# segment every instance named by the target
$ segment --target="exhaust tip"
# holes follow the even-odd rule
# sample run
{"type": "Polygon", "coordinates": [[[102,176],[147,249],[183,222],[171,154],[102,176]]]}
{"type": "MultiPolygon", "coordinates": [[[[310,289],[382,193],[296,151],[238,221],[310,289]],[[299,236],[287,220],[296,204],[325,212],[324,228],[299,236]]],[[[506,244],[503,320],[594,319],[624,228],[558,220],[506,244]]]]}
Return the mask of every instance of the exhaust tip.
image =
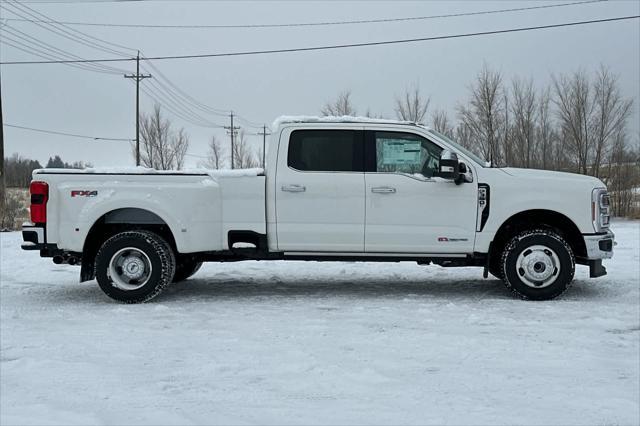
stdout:
{"type": "Polygon", "coordinates": [[[78,263],[78,259],[77,258],[72,256],[73,257],[69,257],[69,259],[67,261],[68,264],[71,265],[76,265],[78,263]]]}
{"type": "Polygon", "coordinates": [[[52,258],[54,259],[52,259],[55,264],[62,264],[64,261],[63,257],[59,255],[57,255],[52,258]]]}

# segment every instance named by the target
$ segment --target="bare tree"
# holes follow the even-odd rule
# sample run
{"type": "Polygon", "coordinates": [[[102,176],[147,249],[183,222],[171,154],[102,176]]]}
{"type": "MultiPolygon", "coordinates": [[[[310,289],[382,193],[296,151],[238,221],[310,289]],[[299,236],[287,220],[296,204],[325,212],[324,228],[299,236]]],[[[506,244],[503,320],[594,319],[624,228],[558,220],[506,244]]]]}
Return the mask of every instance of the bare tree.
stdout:
{"type": "Polygon", "coordinates": [[[3,207],[0,211],[0,230],[7,229],[16,229],[16,223],[19,218],[24,218],[28,215],[28,211],[26,207],[28,203],[26,200],[21,200],[20,194],[14,190],[13,192],[7,188],[3,194],[4,200],[3,207]]]}
{"type": "Polygon", "coordinates": [[[207,158],[202,162],[202,166],[206,168],[213,169],[220,169],[224,167],[224,150],[221,143],[215,136],[211,136],[208,146],[207,158]]]}
{"type": "Polygon", "coordinates": [[[472,151],[477,151],[477,145],[474,145],[472,138],[472,131],[468,126],[463,123],[459,123],[455,129],[455,135],[456,141],[466,148],[472,151]]]}
{"type": "Polygon", "coordinates": [[[258,167],[259,163],[254,156],[253,152],[251,148],[248,144],[246,134],[244,130],[240,130],[237,138],[235,139],[233,149],[234,166],[241,169],[246,168],[251,168],[258,167]]]}
{"type": "Polygon", "coordinates": [[[262,145],[260,145],[257,150],[256,156],[256,160],[260,167],[264,169],[265,167],[265,160],[266,162],[265,155],[265,151],[262,145]]]}
{"type": "Polygon", "coordinates": [[[592,168],[594,176],[599,176],[602,160],[616,135],[620,135],[624,128],[627,120],[631,113],[633,99],[623,99],[622,95],[618,86],[618,80],[617,76],[613,76],[609,70],[602,65],[596,75],[593,87],[594,97],[593,138],[593,164],[592,168]]]}
{"type": "Polygon", "coordinates": [[[353,105],[351,99],[351,92],[347,90],[340,93],[337,99],[331,102],[326,103],[321,110],[321,114],[324,116],[356,116],[356,110],[353,105]]]}
{"type": "Polygon", "coordinates": [[[602,160],[606,155],[614,137],[625,127],[627,120],[631,113],[632,100],[623,98],[618,85],[618,80],[606,67],[602,66],[595,76],[592,86],[584,72],[579,71],[568,77],[564,76],[554,77],[555,102],[561,127],[568,143],[571,147],[576,159],[576,168],[579,173],[587,174],[591,172],[594,176],[599,176],[602,160]]]}
{"type": "Polygon", "coordinates": [[[452,124],[446,111],[441,109],[436,109],[431,115],[432,126],[434,130],[448,137],[453,138],[455,133],[454,125],[452,124]]]}
{"type": "Polygon", "coordinates": [[[6,185],[9,189],[13,187],[28,188],[32,179],[32,174],[33,170],[42,168],[42,165],[36,160],[27,159],[22,157],[15,152],[11,157],[5,159],[5,173],[6,185]]]}
{"type": "Polygon", "coordinates": [[[370,108],[367,108],[366,112],[365,113],[365,117],[369,118],[380,119],[384,119],[384,118],[383,114],[379,113],[373,113],[370,108]]]}
{"type": "Polygon", "coordinates": [[[514,147],[512,142],[513,128],[510,122],[510,116],[509,99],[508,92],[505,90],[503,94],[504,104],[503,110],[504,112],[504,116],[502,138],[502,164],[509,166],[515,164],[515,160],[514,147]]]}
{"type": "Polygon", "coordinates": [[[576,160],[575,163],[578,173],[587,174],[588,168],[588,158],[592,142],[590,121],[594,109],[591,100],[589,80],[583,71],[577,71],[569,77],[562,75],[558,77],[552,76],[555,95],[554,99],[557,109],[557,113],[563,135],[570,146],[576,160]]]}
{"type": "Polygon", "coordinates": [[[607,168],[603,167],[603,179],[607,185],[611,195],[611,205],[615,216],[637,216],[640,211],[636,203],[634,212],[634,202],[637,195],[635,188],[640,187],[640,151],[635,151],[630,148],[625,131],[623,129],[614,136],[608,161],[607,168]]]}
{"type": "Polygon", "coordinates": [[[421,96],[419,85],[417,84],[410,89],[406,89],[402,96],[396,97],[395,104],[395,111],[398,119],[422,124],[430,103],[430,98],[421,96]]]}
{"type": "Polygon", "coordinates": [[[501,134],[504,129],[505,106],[502,94],[502,77],[499,72],[491,70],[485,65],[477,77],[475,85],[470,88],[471,95],[468,105],[459,105],[458,110],[459,119],[469,132],[471,144],[479,149],[485,158],[495,163],[501,162],[501,154],[500,150],[501,134]]]}
{"type": "Polygon", "coordinates": [[[538,163],[542,169],[548,169],[550,166],[550,157],[552,145],[555,141],[556,133],[553,128],[553,124],[550,115],[550,106],[551,98],[549,89],[547,86],[541,93],[537,102],[537,114],[536,137],[539,148],[538,163]]]}
{"type": "Polygon", "coordinates": [[[512,135],[511,140],[514,149],[517,156],[517,165],[528,168],[533,166],[535,151],[536,100],[536,97],[532,80],[522,80],[518,78],[514,78],[512,82],[512,94],[513,100],[511,104],[511,111],[513,115],[512,135]]]}
{"type": "Polygon", "coordinates": [[[142,113],[140,117],[140,138],[141,162],[144,166],[164,170],[182,169],[185,157],[189,143],[189,139],[183,128],[176,131],[172,130],[170,121],[162,116],[160,105],[156,104],[152,113],[148,114],[142,113]]]}

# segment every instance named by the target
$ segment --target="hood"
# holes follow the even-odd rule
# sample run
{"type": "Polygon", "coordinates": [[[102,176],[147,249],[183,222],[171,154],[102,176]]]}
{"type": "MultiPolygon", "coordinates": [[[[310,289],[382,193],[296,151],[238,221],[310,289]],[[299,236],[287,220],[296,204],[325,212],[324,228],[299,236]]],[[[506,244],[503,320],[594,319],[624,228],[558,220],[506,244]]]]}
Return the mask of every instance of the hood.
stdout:
{"type": "Polygon", "coordinates": [[[539,183],[547,182],[555,185],[562,184],[562,182],[578,184],[589,186],[593,188],[606,187],[606,186],[602,181],[595,177],[572,173],[533,169],[515,168],[505,167],[507,168],[500,168],[500,170],[511,176],[525,180],[535,181],[539,183]]]}

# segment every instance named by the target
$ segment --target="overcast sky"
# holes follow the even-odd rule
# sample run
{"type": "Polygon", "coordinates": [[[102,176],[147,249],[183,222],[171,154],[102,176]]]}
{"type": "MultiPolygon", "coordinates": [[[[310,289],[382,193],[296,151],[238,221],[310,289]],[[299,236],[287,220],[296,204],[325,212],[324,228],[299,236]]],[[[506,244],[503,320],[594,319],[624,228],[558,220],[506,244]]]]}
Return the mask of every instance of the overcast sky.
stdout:
{"type": "MultiPolygon", "coordinates": [[[[444,108],[454,117],[456,104],[467,99],[469,85],[485,62],[509,79],[514,76],[532,77],[537,87],[549,84],[551,73],[565,73],[582,69],[592,73],[602,62],[618,75],[625,95],[634,99],[634,110],[629,129],[636,136],[640,128],[640,20],[626,21],[565,28],[458,39],[327,51],[153,62],[162,73],[185,92],[210,107],[234,111],[252,122],[270,124],[278,115],[318,115],[322,105],[343,90],[350,90],[358,112],[364,114],[366,110],[392,118],[394,97],[416,82],[425,95],[431,95],[431,109],[444,108]]],[[[278,28],[228,29],[163,29],[91,27],[72,27],[99,39],[140,50],[147,56],[194,54],[284,48],[412,38],[550,24],[640,14],[640,1],[612,1],[557,8],[477,16],[358,25],[278,28]]],[[[142,24],[260,24],[411,17],[563,3],[534,1],[351,1],[299,1],[183,1],[162,0],[138,2],[24,3],[57,21],[142,24]]],[[[135,87],[120,75],[102,74],[58,64],[40,65],[4,65],[1,69],[4,123],[101,137],[132,138],[135,132],[135,87]]],[[[134,164],[128,142],[86,140],[31,132],[5,127],[5,155],[16,153],[45,162],[50,155],[59,154],[66,161],[88,161],[97,166],[122,166],[134,164]]],[[[64,50],[86,58],[114,57],[108,54],[55,35],[29,22],[3,21],[13,28],[64,50]]],[[[176,126],[184,127],[190,135],[190,155],[205,155],[208,138],[213,134],[228,142],[224,130],[199,127],[168,114],[176,126]]],[[[37,59],[11,47],[0,45],[1,61],[37,59]]],[[[148,112],[154,102],[142,94],[141,109],[148,112]]],[[[229,124],[226,118],[209,114],[208,119],[218,124],[229,124]]],[[[135,63],[110,64],[134,73],[135,63]]],[[[195,167],[199,159],[190,156],[186,165],[195,167]]],[[[1,9],[2,18],[17,18],[13,14],[1,9]]],[[[147,79],[141,85],[156,91],[147,79]]],[[[259,144],[260,136],[252,136],[252,143],[259,144]]],[[[244,125],[248,133],[259,131],[244,125]]]]}

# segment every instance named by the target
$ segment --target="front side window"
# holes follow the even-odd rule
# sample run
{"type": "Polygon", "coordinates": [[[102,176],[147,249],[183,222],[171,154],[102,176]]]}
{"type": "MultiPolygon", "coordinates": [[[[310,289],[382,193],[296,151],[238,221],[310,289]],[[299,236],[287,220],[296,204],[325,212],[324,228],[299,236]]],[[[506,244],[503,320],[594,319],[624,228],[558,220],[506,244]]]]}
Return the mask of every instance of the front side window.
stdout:
{"type": "Polygon", "coordinates": [[[417,174],[421,174],[426,177],[432,177],[437,170],[438,172],[440,154],[443,149],[419,135],[409,133],[395,132],[375,132],[376,148],[376,172],[383,172],[417,174]]]}
{"type": "Polygon", "coordinates": [[[288,166],[294,169],[302,171],[329,172],[363,172],[363,136],[361,131],[351,130],[296,130],[291,133],[288,151],[288,166]]]}

